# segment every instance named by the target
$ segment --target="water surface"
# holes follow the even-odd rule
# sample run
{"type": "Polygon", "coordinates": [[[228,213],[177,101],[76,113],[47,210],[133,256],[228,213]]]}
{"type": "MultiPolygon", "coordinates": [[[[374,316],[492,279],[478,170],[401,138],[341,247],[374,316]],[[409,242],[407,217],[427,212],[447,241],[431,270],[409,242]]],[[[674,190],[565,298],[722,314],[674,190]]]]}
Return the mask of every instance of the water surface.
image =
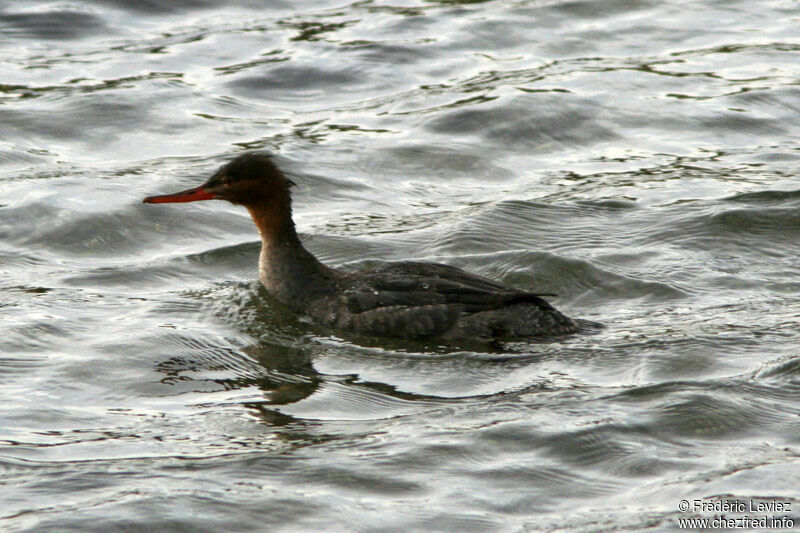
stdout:
{"type": "Polygon", "coordinates": [[[253,531],[276,530],[437,531],[670,530],[684,517],[713,517],[713,513],[680,513],[680,500],[727,498],[792,503],[788,517],[800,522],[800,332],[800,190],[795,174],[800,156],[800,9],[795,2],[450,1],[241,3],[221,8],[214,2],[11,2],[0,7],[0,384],[0,529],[11,531],[253,531]],[[350,338],[317,327],[277,306],[256,283],[259,242],[245,210],[218,201],[162,207],[140,204],[144,196],[194,186],[234,155],[253,149],[270,151],[295,182],[297,228],[311,250],[331,265],[352,268],[395,259],[440,260],[527,290],[558,293],[552,302],[566,313],[604,323],[602,331],[543,342],[448,345],[350,338]]]}

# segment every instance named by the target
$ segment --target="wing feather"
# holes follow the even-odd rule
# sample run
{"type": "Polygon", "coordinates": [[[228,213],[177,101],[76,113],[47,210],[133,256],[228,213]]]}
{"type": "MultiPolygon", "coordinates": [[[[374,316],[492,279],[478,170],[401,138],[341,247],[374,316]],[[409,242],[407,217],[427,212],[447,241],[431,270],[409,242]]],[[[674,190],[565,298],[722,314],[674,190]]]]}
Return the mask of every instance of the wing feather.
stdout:
{"type": "Polygon", "coordinates": [[[403,262],[383,264],[361,274],[362,282],[343,293],[344,303],[351,313],[363,313],[391,307],[397,311],[403,308],[427,306],[445,306],[460,314],[494,309],[515,303],[526,302],[548,309],[552,307],[536,293],[521,291],[448,265],[429,263],[403,262]]]}

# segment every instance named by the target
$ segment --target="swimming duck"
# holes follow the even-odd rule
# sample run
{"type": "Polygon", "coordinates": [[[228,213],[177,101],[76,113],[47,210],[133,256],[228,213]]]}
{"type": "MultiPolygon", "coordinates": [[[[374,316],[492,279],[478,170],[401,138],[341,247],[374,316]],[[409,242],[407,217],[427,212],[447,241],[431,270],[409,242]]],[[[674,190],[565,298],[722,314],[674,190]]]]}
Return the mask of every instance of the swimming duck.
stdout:
{"type": "Polygon", "coordinates": [[[269,294],[297,313],[306,315],[316,322],[330,328],[373,336],[412,339],[438,338],[447,339],[497,339],[564,335],[579,330],[579,323],[558,311],[538,294],[510,287],[449,265],[414,261],[390,262],[358,272],[350,272],[329,267],[321,262],[305,248],[297,234],[292,217],[290,188],[293,184],[265,153],[249,153],[239,156],[223,166],[201,186],[171,194],[146,197],[143,201],[150,204],[188,202],[217,199],[241,205],[248,210],[260,233],[262,245],[259,260],[259,279],[269,294]]]}

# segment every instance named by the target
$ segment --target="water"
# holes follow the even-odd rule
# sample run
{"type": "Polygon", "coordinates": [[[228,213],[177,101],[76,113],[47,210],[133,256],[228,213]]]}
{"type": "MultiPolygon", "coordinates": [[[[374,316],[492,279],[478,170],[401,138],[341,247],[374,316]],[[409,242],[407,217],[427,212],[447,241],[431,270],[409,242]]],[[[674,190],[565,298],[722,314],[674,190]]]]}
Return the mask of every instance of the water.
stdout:
{"type": "Polygon", "coordinates": [[[800,520],[800,332],[800,189],[796,175],[800,152],[800,9],[795,1],[486,1],[247,3],[218,8],[216,2],[11,2],[0,7],[0,295],[0,528],[6,531],[263,531],[267,530],[408,531],[671,530],[685,517],[713,517],[715,512],[680,512],[679,501],[726,499],[789,502],[792,511],[751,513],[800,520]],[[274,305],[255,283],[259,241],[244,210],[218,201],[161,207],[140,204],[144,196],[198,185],[219,165],[248,149],[269,149],[296,182],[296,222],[309,248],[330,264],[354,268],[380,260],[413,259],[447,262],[524,289],[558,293],[551,301],[569,315],[603,322],[600,332],[541,343],[514,342],[498,347],[352,339],[318,328],[274,305]]]}

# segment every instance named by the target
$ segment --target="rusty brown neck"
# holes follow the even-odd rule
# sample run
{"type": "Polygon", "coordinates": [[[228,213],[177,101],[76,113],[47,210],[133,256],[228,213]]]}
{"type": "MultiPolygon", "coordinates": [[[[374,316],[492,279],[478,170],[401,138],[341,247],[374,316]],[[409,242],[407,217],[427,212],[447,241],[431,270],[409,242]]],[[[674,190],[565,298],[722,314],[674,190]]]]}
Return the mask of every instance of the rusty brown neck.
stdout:
{"type": "Polygon", "coordinates": [[[262,246],[259,261],[259,279],[270,294],[298,312],[307,312],[317,298],[333,292],[335,272],[317,260],[302,244],[296,232],[291,213],[291,204],[287,190],[283,198],[272,197],[256,204],[245,205],[261,233],[262,246]]]}
{"type": "Polygon", "coordinates": [[[296,246],[300,244],[292,218],[291,203],[288,190],[272,196],[257,203],[245,205],[254,221],[261,235],[262,241],[265,245],[272,247],[281,246],[296,246]]]}

